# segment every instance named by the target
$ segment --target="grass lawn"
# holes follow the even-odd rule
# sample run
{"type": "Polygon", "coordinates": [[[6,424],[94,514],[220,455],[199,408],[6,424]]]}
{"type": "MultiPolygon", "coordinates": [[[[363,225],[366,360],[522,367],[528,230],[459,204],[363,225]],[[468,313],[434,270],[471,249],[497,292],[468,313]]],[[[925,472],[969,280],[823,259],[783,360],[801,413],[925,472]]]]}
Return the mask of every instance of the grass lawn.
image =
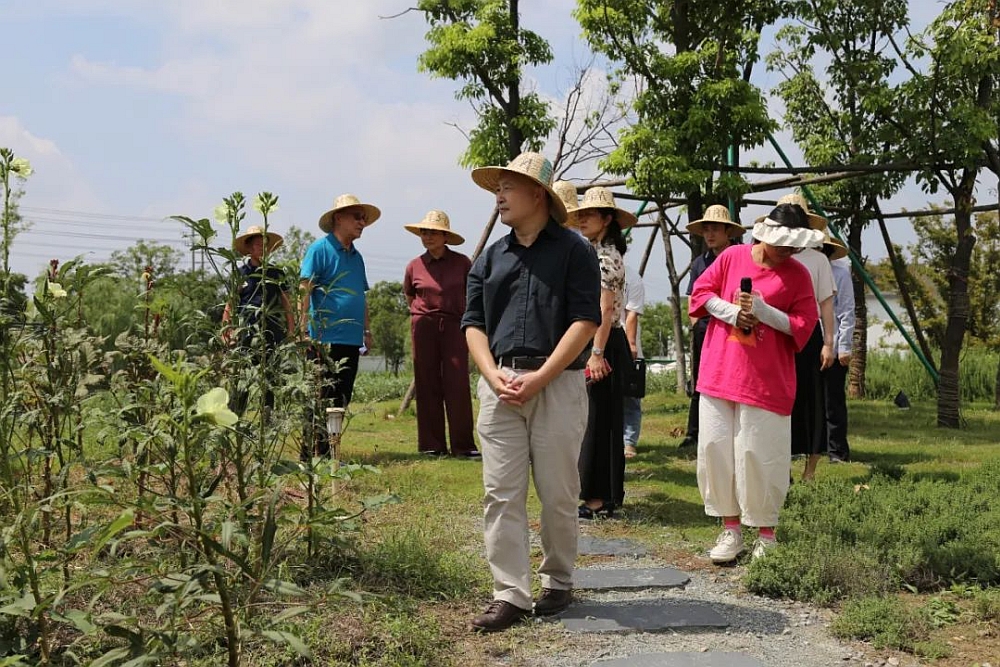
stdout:
{"type": "MultiPolygon", "coordinates": [[[[546,629],[517,629],[499,636],[471,637],[465,624],[489,599],[490,581],[481,548],[481,464],[475,461],[425,458],[416,453],[414,412],[396,416],[397,401],[359,407],[344,438],[343,452],[347,459],[379,466],[381,474],[353,479],[346,493],[362,495],[391,491],[402,501],[367,515],[361,538],[362,584],[380,595],[377,602],[360,607],[332,610],[329,618],[315,626],[329,646],[340,646],[325,656],[335,665],[352,651],[371,657],[351,664],[474,665],[496,663],[515,664],[526,651],[559,640],[546,629]]],[[[852,402],[850,406],[853,463],[820,466],[815,487],[796,482],[792,492],[801,500],[830,487],[849,491],[870,481],[872,468],[913,479],[948,483],[988,462],[1000,462],[1000,414],[976,405],[965,409],[967,428],[957,432],[936,428],[933,403],[917,403],[904,412],[887,402],[852,402]]],[[[695,479],[695,461],[677,452],[686,419],[687,399],[659,393],[645,398],[640,455],[627,464],[625,517],[620,520],[598,522],[595,534],[639,540],[664,561],[689,569],[712,567],[701,556],[718,532],[716,521],[704,515],[695,479]]],[[[916,649],[926,655],[951,654],[937,665],[968,665],[1000,654],[1000,614],[965,587],[943,584],[936,590],[900,596],[909,607],[935,609],[922,641],[936,642],[931,649],[916,649]]],[[[537,518],[538,502],[532,491],[529,512],[537,518]]],[[[797,480],[803,463],[793,463],[797,480]]],[[[306,634],[313,644],[322,637],[306,634]]]]}

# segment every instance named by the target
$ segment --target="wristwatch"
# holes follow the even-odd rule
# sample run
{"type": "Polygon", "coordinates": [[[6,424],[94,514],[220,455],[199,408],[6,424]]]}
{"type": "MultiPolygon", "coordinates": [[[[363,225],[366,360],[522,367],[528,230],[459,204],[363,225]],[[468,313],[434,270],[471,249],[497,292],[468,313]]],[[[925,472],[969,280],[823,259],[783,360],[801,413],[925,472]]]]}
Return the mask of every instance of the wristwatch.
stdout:
{"type": "Polygon", "coordinates": [[[601,356],[603,353],[603,348],[597,346],[593,346],[592,349],[592,354],[596,356],[601,356]]]}

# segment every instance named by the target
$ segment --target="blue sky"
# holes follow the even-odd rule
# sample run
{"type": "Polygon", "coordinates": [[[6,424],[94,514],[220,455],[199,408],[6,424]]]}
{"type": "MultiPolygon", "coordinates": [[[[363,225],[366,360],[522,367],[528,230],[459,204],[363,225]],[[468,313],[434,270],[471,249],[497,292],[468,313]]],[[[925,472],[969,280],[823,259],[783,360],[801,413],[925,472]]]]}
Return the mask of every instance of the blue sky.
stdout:
{"type": "MultiPolygon", "coordinates": [[[[21,212],[34,226],[14,243],[13,268],[34,277],[49,258],[67,259],[80,254],[95,262],[141,238],[182,245],[180,226],[162,219],[174,214],[208,218],[224,196],[238,189],[249,196],[266,189],[281,196],[272,227],[282,233],[292,224],[319,233],[315,222],[339,193],[351,192],[383,209],[383,217],[357,242],[368,263],[370,281],[401,280],[405,263],[421,251],[419,240],[401,228],[434,207],[446,210],[470,254],[492,209],[492,197],[475,186],[457,162],[466,140],[452,125],[474,126],[472,109],[454,99],[455,82],[431,79],[415,70],[427,27],[421,15],[413,12],[388,20],[412,4],[404,0],[171,0],[17,0],[0,5],[6,52],[18,55],[4,69],[5,94],[0,101],[0,144],[29,159],[36,171],[27,184],[21,212]]],[[[574,0],[534,0],[522,3],[522,24],[551,41],[557,62],[532,74],[532,85],[559,105],[570,83],[572,68],[587,56],[571,14],[574,0]]],[[[661,248],[647,270],[648,296],[658,301],[669,296],[661,248]]],[[[886,209],[921,208],[929,200],[915,188],[910,188],[886,209]]],[[[939,3],[913,0],[918,22],[938,9],[939,3]]],[[[777,83],[776,75],[761,72],[757,83],[767,89],[777,83]]],[[[865,241],[877,258],[877,236],[870,234],[865,241]]],[[[637,230],[637,247],[644,247],[649,231],[637,230]]],[[[905,241],[908,222],[892,223],[905,241]]],[[[769,151],[757,151],[757,160],[777,160],[769,151]]],[[[586,181],[593,175],[578,169],[569,175],[586,181]]],[[[637,265],[638,251],[628,261],[637,265]]]]}

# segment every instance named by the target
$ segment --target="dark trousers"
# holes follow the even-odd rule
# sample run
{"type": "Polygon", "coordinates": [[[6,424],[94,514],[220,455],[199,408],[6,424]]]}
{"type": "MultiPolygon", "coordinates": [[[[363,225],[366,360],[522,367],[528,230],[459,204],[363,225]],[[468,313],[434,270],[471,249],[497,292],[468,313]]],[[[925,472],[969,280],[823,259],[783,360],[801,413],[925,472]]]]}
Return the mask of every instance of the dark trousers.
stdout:
{"type": "Polygon", "coordinates": [[[818,323],[809,340],[801,352],[795,355],[796,377],[796,394],[791,417],[791,450],[793,455],[813,455],[825,453],[827,449],[827,436],[824,382],[820,373],[823,338],[821,327],[818,323]]]}
{"type": "Polygon", "coordinates": [[[627,364],[631,364],[631,355],[624,332],[620,327],[613,327],[606,345],[604,355],[612,369],[611,375],[589,386],[589,410],[587,427],[581,448],[578,465],[581,482],[581,499],[585,501],[599,499],[616,507],[621,506],[624,498],[624,477],[625,465],[623,433],[623,373],[627,364]]]}
{"type": "Polygon", "coordinates": [[[831,367],[822,372],[825,388],[825,403],[826,421],[828,433],[828,451],[830,456],[845,461],[850,460],[850,450],[847,437],[848,423],[848,415],[846,401],[846,390],[845,386],[848,368],[836,360],[831,367]]]}
{"type": "Polygon", "coordinates": [[[329,437],[326,428],[326,407],[346,408],[351,400],[358,367],[360,353],[357,345],[323,344],[314,342],[307,353],[307,358],[320,367],[320,376],[319,387],[314,400],[309,402],[307,412],[300,458],[305,461],[314,456],[327,456],[330,451],[329,437]]]}
{"type": "Polygon", "coordinates": [[[431,451],[444,452],[448,450],[445,429],[445,412],[450,436],[452,454],[461,455],[476,451],[473,435],[473,417],[469,379],[468,348],[458,320],[432,316],[413,316],[411,320],[415,393],[417,406],[418,448],[420,452],[431,451]]]}
{"type": "Polygon", "coordinates": [[[692,352],[691,375],[691,399],[688,416],[686,439],[697,442],[699,429],[699,403],[700,395],[697,389],[697,383],[702,349],[707,331],[707,324],[700,321],[695,324],[692,330],[692,352]]]}

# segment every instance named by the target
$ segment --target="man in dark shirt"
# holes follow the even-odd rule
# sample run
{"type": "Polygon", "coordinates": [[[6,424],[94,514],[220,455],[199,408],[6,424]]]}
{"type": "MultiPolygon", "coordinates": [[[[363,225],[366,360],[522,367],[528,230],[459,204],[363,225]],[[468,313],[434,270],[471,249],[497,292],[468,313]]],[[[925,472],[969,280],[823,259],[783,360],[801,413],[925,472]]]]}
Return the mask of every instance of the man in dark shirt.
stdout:
{"type": "MultiPolygon", "coordinates": [[[[235,342],[249,354],[254,364],[270,365],[276,349],[293,326],[292,309],[288,298],[284,272],[274,265],[265,265],[264,258],[283,243],[282,237],[259,226],[252,226],[234,240],[234,249],[240,254],[247,257],[247,261],[236,270],[239,283],[235,318],[228,303],[222,315],[224,340],[229,343],[235,342]],[[235,319],[235,329],[229,325],[235,319]]],[[[233,400],[233,410],[241,415],[246,407],[248,392],[238,381],[233,400]]],[[[266,410],[273,408],[272,378],[264,377],[264,403],[266,410]]]]}
{"type": "Polygon", "coordinates": [[[597,258],[590,244],[577,234],[560,226],[566,217],[565,206],[551,188],[552,167],[548,160],[536,153],[522,153],[506,167],[476,168],[471,176],[478,185],[495,194],[499,218],[513,231],[490,246],[475,262],[468,278],[466,311],[461,322],[471,354],[481,373],[477,389],[480,407],[477,425],[483,458],[484,500],[484,538],[494,583],[494,601],[471,623],[475,630],[485,632],[504,630],[532,613],[527,500],[529,468],[542,506],[541,521],[542,560],[539,571],[543,593],[533,607],[537,615],[557,614],[570,603],[573,571],[577,550],[577,504],[580,488],[577,462],[588,415],[582,353],[600,323],[600,274],[597,258]]]}
{"type": "MultiPolygon", "coordinates": [[[[732,221],[727,207],[720,205],[713,205],[707,209],[703,218],[692,222],[686,226],[689,233],[703,237],[707,251],[692,260],[689,282],[686,293],[690,297],[695,281],[713,262],[718,255],[730,245],[733,239],[742,236],[744,230],[740,225],[732,221]]],[[[699,399],[700,395],[697,391],[697,382],[701,353],[710,317],[691,319],[692,333],[691,395],[686,436],[678,446],[682,449],[697,449],[699,425],[699,399]]]]}

